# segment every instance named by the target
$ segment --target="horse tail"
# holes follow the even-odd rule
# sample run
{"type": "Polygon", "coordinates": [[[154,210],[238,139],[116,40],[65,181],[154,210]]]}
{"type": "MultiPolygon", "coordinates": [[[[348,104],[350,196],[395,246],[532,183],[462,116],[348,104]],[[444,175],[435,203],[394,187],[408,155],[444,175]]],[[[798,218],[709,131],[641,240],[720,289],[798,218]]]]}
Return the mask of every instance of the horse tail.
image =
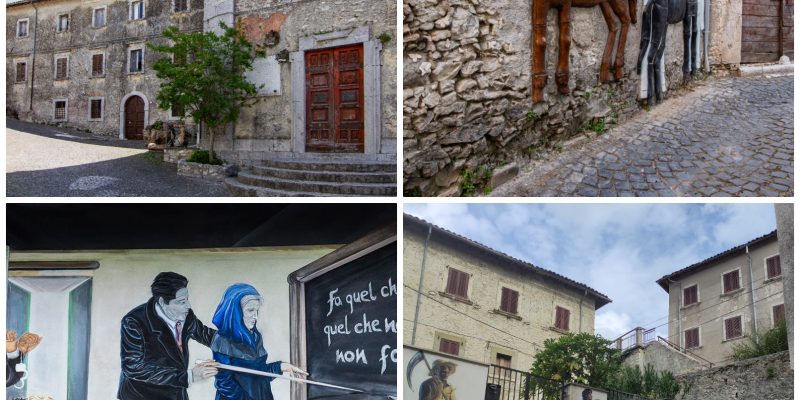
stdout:
{"type": "Polygon", "coordinates": [[[637,11],[638,4],[638,0],[628,0],[629,2],[629,7],[630,17],[632,24],[636,24],[637,23],[637,19],[638,9],[637,11]]]}

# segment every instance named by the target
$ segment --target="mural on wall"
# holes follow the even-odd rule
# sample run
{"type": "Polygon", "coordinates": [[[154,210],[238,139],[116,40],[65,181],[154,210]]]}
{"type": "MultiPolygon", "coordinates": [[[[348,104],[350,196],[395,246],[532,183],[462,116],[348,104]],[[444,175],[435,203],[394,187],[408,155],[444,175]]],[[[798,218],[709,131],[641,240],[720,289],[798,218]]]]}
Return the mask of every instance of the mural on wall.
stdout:
{"type": "Polygon", "coordinates": [[[14,386],[17,390],[24,387],[24,381],[26,378],[26,368],[24,362],[25,356],[35,349],[42,340],[41,336],[31,332],[27,332],[18,338],[16,330],[7,330],[6,337],[6,347],[7,357],[6,361],[7,383],[6,387],[14,386]]]}
{"type": "Polygon", "coordinates": [[[630,23],[636,24],[637,20],[637,0],[543,0],[532,2],[532,41],[533,45],[532,60],[532,102],[537,103],[543,101],[543,91],[547,81],[547,75],[545,71],[546,30],[547,13],[552,8],[558,8],[559,42],[558,62],[555,77],[559,93],[564,94],[569,94],[569,51],[571,42],[570,31],[570,15],[571,7],[591,8],[599,5],[608,27],[608,35],[600,69],[600,81],[604,83],[611,81],[611,74],[610,70],[612,53],[615,41],[617,41],[616,52],[614,63],[614,78],[618,80],[622,78],[623,74],[625,44],[630,23]],[[617,32],[620,32],[619,40],[616,39],[617,32]]]}
{"type": "Polygon", "coordinates": [[[698,33],[705,30],[706,23],[704,15],[706,10],[704,0],[645,0],[642,22],[642,29],[639,58],[637,65],[637,71],[640,75],[641,80],[639,97],[646,100],[651,105],[661,102],[667,89],[664,54],[668,27],[671,24],[683,23],[684,52],[682,69],[684,83],[694,76],[700,67],[700,45],[698,33]]]}
{"type": "Polygon", "coordinates": [[[404,358],[405,362],[404,375],[404,400],[455,400],[459,398],[483,398],[487,385],[488,365],[475,363],[441,354],[410,347],[404,345],[404,358]]]}

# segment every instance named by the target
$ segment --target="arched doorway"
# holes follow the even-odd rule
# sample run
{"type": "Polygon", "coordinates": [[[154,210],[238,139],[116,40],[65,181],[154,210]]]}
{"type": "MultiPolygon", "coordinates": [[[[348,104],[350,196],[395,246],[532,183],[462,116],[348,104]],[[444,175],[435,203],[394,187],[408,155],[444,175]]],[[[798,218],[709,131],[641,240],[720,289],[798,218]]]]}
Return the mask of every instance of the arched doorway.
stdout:
{"type": "Polygon", "coordinates": [[[143,131],[145,124],[145,101],[140,97],[134,95],[127,99],[124,106],[124,137],[127,139],[143,139],[143,131]]]}

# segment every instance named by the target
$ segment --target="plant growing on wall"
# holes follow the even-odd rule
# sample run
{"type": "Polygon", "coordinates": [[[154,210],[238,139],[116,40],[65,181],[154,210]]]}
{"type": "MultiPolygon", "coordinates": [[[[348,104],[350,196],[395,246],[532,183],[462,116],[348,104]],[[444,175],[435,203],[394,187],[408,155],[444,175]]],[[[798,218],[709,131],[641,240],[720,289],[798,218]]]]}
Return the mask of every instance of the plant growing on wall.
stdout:
{"type": "Polygon", "coordinates": [[[241,108],[252,105],[258,88],[247,80],[244,74],[253,69],[253,62],[256,57],[264,56],[264,52],[255,52],[251,43],[247,41],[243,32],[236,28],[220,23],[223,32],[220,36],[213,32],[180,32],[177,27],[171,26],[164,30],[163,34],[171,44],[164,45],[148,44],[148,48],[172,57],[165,56],[159,59],[153,66],[158,78],[163,80],[157,98],[159,107],[163,109],[183,110],[184,114],[192,117],[194,121],[203,124],[208,128],[209,140],[209,154],[213,163],[215,133],[238,119],[241,108]]]}
{"type": "Polygon", "coordinates": [[[681,385],[676,380],[672,373],[667,371],[656,372],[654,368],[651,364],[647,364],[643,371],[637,366],[633,367],[625,366],[616,374],[612,376],[608,384],[607,388],[614,389],[632,394],[646,396],[650,398],[661,399],[674,399],[681,389],[681,385]]]}
{"type": "Polygon", "coordinates": [[[788,339],[785,321],[780,321],[771,329],[756,335],[748,335],[748,341],[743,343],[733,345],[732,358],[738,361],[788,350],[788,339]]]}

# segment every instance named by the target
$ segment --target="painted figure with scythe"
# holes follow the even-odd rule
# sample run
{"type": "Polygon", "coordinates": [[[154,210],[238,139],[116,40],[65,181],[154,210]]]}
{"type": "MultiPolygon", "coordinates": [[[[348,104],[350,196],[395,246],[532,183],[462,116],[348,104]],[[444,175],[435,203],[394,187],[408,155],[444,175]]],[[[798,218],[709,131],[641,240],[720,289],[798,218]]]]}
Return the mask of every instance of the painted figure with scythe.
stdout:
{"type": "Polygon", "coordinates": [[[409,362],[407,368],[407,379],[410,386],[410,378],[415,366],[422,361],[424,361],[429,370],[430,378],[422,382],[419,387],[419,400],[456,400],[455,387],[447,382],[447,378],[456,372],[456,364],[452,362],[439,359],[434,361],[432,365],[429,365],[427,360],[422,352],[418,352],[409,362]]]}

